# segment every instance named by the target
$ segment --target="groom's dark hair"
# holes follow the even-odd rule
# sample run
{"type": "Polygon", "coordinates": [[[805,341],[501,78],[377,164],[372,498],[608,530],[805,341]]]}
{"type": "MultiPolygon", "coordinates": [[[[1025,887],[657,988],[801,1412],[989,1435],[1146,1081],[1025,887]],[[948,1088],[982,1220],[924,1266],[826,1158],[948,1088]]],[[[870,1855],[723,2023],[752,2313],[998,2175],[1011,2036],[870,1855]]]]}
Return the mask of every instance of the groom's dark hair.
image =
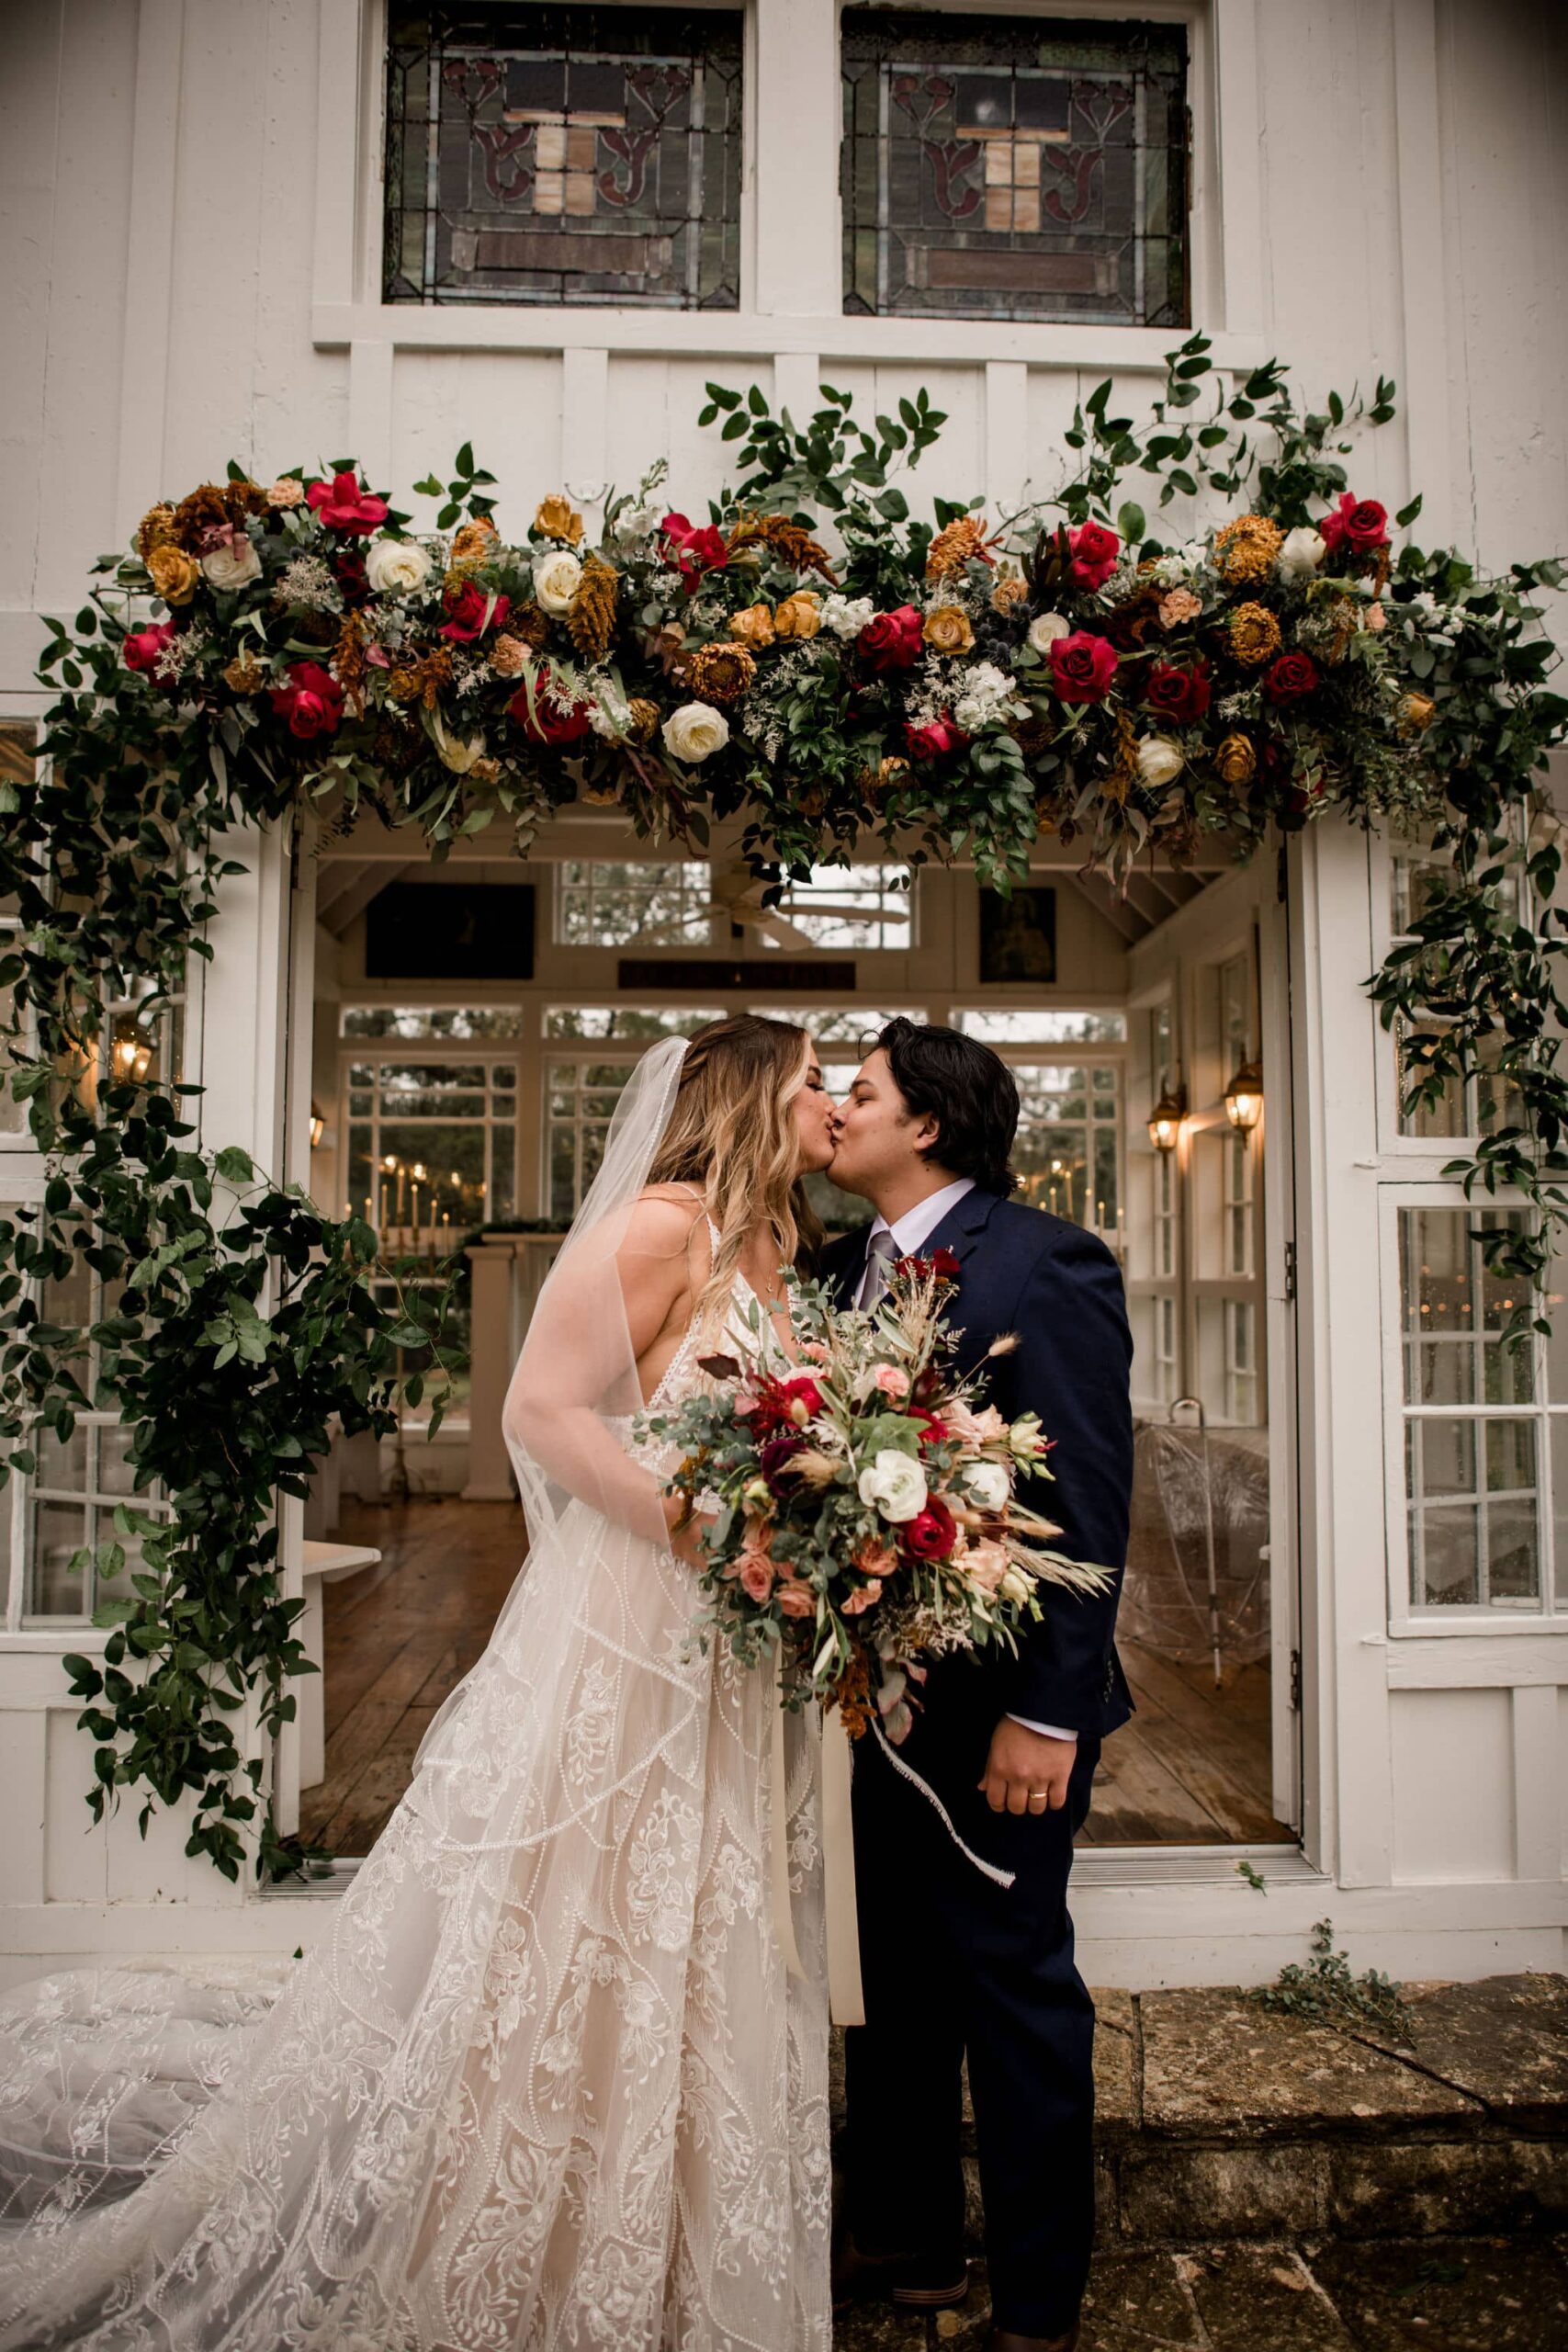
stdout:
{"type": "Polygon", "coordinates": [[[1009,1163],[1020,1114],[1018,1089],[1010,1069],[995,1052],[956,1030],[896,1018],[881,1030],[877,1042],[887,1057],[895,1084],[911,1115],[936,1117],[941,1126],[931,1158],[955,1176],[969,1176],[982,1188],[1007,1197],[1016,1182],[1009,1163]]]}

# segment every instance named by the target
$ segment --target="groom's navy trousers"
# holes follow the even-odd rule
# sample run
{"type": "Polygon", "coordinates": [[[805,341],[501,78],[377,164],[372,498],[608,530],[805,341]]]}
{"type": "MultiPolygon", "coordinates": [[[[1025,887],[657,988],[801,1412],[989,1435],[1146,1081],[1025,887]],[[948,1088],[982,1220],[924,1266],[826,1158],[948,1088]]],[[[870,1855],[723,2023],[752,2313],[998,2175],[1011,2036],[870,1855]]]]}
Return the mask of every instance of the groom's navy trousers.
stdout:
{"type": "MultiPolygon", "coordinates": [[[[951,1657],[932,1667],[911,1734],[897,1753],[940,1799],[964,1846],[1014,1878],[1000,1887],[964,1856],[931,1803],[867,1737],[856,1744],[852,1801],[865,2025],[847,2033],[848,2220],[863,2252],[956,2255],[963,2239],[961,2073],[967,2056],[995,2324],[1027,2335],[1060,2335],[1073,2325],[1087,2277],[1093,2233],[1093,2007],[1075,1964],[1066,1896],[1074,1836],[1085,1818],[1101,1740],[1132,1713],[1113,1637],[1132,1485],[1131,1350],[1120,1272],[1109,1250],[1082,1228],[976,1189],[960,1202],[922,1247],[953,1250],[961,1267],[945,1317],[960,1332],[959,1368],[977,1365],[996,1336],[1016,1332],[1018,1347],[987,1367],[987,1393],[1009,1419],[1033,1410],[1053,1441],[1052,1479],[1033,1482],[1024,1498],[1062,1528],[1057,1549],[1115,1572],[1103,1595],[1042,1586],[1043,1622],[1024,1637],[1020,1657],[951,1657]],[[1010,1713],[1076,1732],[1079,1742],[1066,1809],[1019,1816],[993,1814],[979,1788],[995,1724],[1010,1713]]],[[[848,1301],[859,1287],[864,1238],[853,1235],[830,1247],[823,1271],[848,1301]]]]}

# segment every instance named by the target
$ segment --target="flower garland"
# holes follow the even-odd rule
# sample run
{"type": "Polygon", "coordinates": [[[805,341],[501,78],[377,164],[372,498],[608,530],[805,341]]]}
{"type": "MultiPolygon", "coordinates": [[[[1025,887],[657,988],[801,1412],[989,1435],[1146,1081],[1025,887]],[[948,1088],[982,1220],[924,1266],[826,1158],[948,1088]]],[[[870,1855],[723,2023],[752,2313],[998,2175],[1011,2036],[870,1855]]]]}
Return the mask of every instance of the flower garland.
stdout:
{"type": "MultiPolygon", "coordinates": [[[[102,1072],[107,1005],[176,991],[215,906],[228,831],[314,808],[344,823],[362,806],[422,831],[434,857],[502,819],[522,853],[553,811],[580,799],[623,806],[640,831],[701,846],[712,820],[744,817],[743,852],[770,888],[877,835],[902,859],[969,857],[984,883],[1007,889],[1046,832],[1118,877],[1146,852],[1182,861],[1216,832],[1240,851],[1339,811],[1420,836],[1443,865],[1410,932],[1368,984],[1402,1051],[1406,1110],[1433,1107],[1482,1074],[1517,1105],[1450,1167],[1467,1191],[1518,1195],[1532,1214],[1480,1229],[1488,1261],[1540,1288],[1568,1199],[1558,831],[1535,781],[1548,748],[1568,735],[1535,592],[1568,577],[1553,559],[1483,579],[1453,552],[1394,546],[1421,501],[1393,516],[1348,483],[1349,431],[1392,418],[1393,386],[1301,413],[1280,362],[1215,387],[1206,337],[1175,349],[1146,425],[1111,414],[1109,379],[1077,408],[1066,445],[1078,469],[1050,499],[989,522],[974,501],[916,520],[892,474],[919,461],[944,423],[923,391],[867,428],[830,387],[804,429],[750,392],[711,384],[702,419],[736,447],[741,474],[698,522],[666,503],[661,466],[607,506],[596,544],[564,494],[544,499],[522,541],[502,537],[486,474],[464,447],[427,533],[344,461],[258,483],[241,469],[152,510],[71,626],[52,620],[39,675],[59,687],[34,781],[0,784],[0,880],[22,924],[0,977],[12,994],[10,1086],[51,1170],[42,1207],[0,1223],[0,1484],[91,1404],[126,1415],[136,1487],[159,1481],[173,1500],[153,1525],[119,1513],[147,1567],[98,1617],[115,1627],[105,1666],[68,1660],[96,1747],[95,1808],[130,1781],[199,1796],[191,1845],[232,1872],[259,1794],[223,1718],[251,1690],[276,1724],[301,1656],[276,1581],[271,1495],[297,1487],[334,1412],[350,1427],[391,1425],[399,1350],[428,1340],[431,1308],[375,1299],[369,1228],[327,1221],[288,1186],[251,1193],[243,1156],[190,1149],[177,1089],[102,1072]],[[47,1323],[35,1288],[85,1260],[120,1294],[95,1327],[47,1323]],[[1123,488],[1137,474],[1158,485],[1158,507],[1207,494],[1238,512],[1168,547],[1123,488]],[[221,1430],[181,1408],[194,1389],[244,1439],[244,1476],[215,1468],[221,1430]]],[[[258,1868],[299,1866],[261,1815],[258,1868]]]]}

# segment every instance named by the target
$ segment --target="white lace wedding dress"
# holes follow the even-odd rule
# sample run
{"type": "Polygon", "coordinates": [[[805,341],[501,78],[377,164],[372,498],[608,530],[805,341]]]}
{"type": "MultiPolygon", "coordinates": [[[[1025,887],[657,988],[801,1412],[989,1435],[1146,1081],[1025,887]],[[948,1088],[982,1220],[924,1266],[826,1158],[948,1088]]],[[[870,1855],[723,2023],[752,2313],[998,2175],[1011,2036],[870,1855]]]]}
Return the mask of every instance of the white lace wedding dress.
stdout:
{"type": "MultiPolygon", "coordinates": [[[[335,1909],[326,1938],[290,1970],[276,1999],[151,1972],[78,1971],[24,1988],[0,2020],[0,2346],[127,2352],[497,2352],[566,2346],[575,2352],[826,2352],[829,2344],[828,2052],[815,1726],[787,1717],[785,1810],[794,1928],[806,1975],[787,1973],[769,1902],[773,1679],[687,1640],[698,1602],[692,1573],[669,1549],[568,1499],[509,1600],[489,1650],[427,1735],[410,1790],[335,1909]]],[[[670,1402],[696,1377],[690,1331],[657,1391],[670,1402]]],[[[627,1448],[630,1420],[605,1417],[627,1448]]]]}

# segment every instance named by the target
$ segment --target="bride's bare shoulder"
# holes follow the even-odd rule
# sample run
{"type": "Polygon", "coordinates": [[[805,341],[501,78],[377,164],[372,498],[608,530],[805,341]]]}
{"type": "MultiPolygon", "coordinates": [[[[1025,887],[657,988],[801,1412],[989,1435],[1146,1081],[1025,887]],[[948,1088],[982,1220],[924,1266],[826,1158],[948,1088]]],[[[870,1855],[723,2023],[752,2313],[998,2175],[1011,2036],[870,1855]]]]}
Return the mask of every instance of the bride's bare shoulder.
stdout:
{"type": "Polygon", "coordinates": [[[647,1185],[633,1203],[626,1227],[624,1246],[635,1252],[684,1258],[695,1228],[702,1225],[705,1238],[704,1204],[693,1190],[673,1183],[647,1185]]]}

